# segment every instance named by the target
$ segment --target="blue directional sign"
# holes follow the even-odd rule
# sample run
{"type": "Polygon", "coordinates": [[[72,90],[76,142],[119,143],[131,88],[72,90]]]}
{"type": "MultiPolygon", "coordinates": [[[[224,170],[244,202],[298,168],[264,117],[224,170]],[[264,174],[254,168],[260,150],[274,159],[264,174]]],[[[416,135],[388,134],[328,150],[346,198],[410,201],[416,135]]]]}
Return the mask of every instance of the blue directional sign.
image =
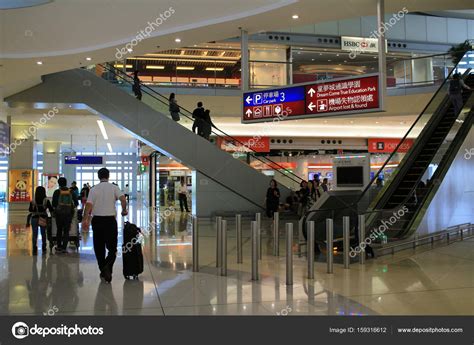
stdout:
{"type": "Polygon", "coordinates": [[[65,164],[68,165],[103,165],[103,157],[101,156],[65,156],[65,164]]]}

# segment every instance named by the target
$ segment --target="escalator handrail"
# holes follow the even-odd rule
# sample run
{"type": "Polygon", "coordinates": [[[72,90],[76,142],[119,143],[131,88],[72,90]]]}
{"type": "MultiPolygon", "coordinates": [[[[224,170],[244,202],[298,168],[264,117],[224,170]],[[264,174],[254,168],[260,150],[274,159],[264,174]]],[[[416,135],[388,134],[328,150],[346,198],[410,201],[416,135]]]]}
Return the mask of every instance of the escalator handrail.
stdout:
{"type": "MultiPolygon", "coordinates": [[[[300,183],[304,180],[276,162],[266,157],[262,157],[268,161],[265,162],[249,152],[252,156],[254,158],[267,165],[271,164],[270,168],[273,170],[277,170],[272,167],[276,166],[287,174],[280,173],[283,175],[285,175],[294,182],[300,183]],[[297,179],[294,179],[287,175],[291,175],[297,179]]],[[[129,79],[133,78],[125,72],[107,63],[107,67],[101,64],[98,65],[109,71],[123,80],[130,84],[132,83],[121,75],[125,75],[129,79]]],[[[214,129],[218,130],[222,135],[219,134],[214,131],[212,131],[216,136],[225,139],[221,136],[223,135],[237,142],[248,149],[256,153],[256,151],[251,148],[244,143],[228,134],[222,130],[214,126],[214,129]]],[[[157,100],[165,105],[168,105],[168,99],[163,95],[146,85],[141,82],[140,81],[140,85],[150,91],[154,94],[164,99],[162,100],[154,97],[147,92],[147,94],[151,96],[157,100]]],[[[192,117],[192,113],[188,110],[179,105],[181,114],[191,121],[194,121],[192,117]],[[185,114],[191,114],[191,117],[185,114]]]]}
{"type": "MultiPolygon", "coordinates": [[[[410,127],[403,137],[389,156],[374,176],[369,183],[364,189],[355,203],[357,204],[363,197],[383,171],[383,170],[397,152],[406,139],[420,119],[422,118],[426,111],[433,101],[449,80],[453,72],[457,70],[458,63],[450,72],[443,82],[436,91],[430,100],[424,108],[420,114],[414,122],[410,127]]],[[[466,54],[470,53],[468,51],[466,54]]]]}

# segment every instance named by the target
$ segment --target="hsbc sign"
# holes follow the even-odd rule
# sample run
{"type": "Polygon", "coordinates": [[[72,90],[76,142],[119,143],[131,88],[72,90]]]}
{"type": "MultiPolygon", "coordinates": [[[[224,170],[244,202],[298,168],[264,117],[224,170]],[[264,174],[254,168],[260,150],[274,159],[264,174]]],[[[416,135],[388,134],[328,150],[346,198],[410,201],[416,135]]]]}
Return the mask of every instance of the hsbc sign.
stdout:
{"type": "Polygon", "coordinates": [[[369,38],[355,37],[341,36],[341,49],[347,51],[357,51],[362,53],[367,52],[378,52],[378,38],[369,38]]]}

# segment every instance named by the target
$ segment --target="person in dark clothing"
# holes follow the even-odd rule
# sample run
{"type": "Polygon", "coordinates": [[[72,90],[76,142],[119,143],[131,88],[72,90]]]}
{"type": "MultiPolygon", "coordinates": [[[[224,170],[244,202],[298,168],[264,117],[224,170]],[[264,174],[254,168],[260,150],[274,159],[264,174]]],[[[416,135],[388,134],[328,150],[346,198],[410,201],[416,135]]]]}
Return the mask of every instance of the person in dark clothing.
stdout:
{"type": "Polygon", "coordinates": [[[202,101],[197,103],[197,108],[193,110],[192,117],[194,120],[194,122],[192,127],[192,131],[196,133],[196,128],[197,130],[198,135],[200,131],[199,128],[200,128],[202,123],[202,119],[204,118],[204,110],[202,101]]]}
{"type": "Polygon", "coordinates": [[[81,190],[80,194],[82,207],[86,207],[85,206],[89,193],[90,189],[88,185],[86,184],[84,184],[82,189],[81,190]]]}
{"type": "Polygon", "coordinates": [[[141,86],[141,82],[138,76],[139,73],[137,69],[133,74],[133,82],[132,91],[134,92],[135,96],[138,100],[141,100],[142,98],[141,86]]]}
{"type": "Polygon", "coordinates": [[[266,211],[267,217],[272,218],[273,218],[275,212],[277,212],[279,208],[280,191],[278,189],[276,180],[272,179],[270,182],[270,186],[267,190],[266,197],[266,211]]]}
{"type": "Polygon", "coordinates": [[[77,182],[75,181],[73,181],[70,188],[71,192],[76,196],[76,199],[79,199],[79,190],[77,186],[77,182]]]}
{"type": "Polygon", "coordinates": [[[43,186],[38,186],[35,191],[34,201],[30,202],[29,211],[31,215],[31,219],[33,250],[33,255],[37,255],[37,250],[38,228],[40,228],[42,241],[42,251],[45,255],[47,248],[47,235],[46,233],[48,225],[49,216],[47,210],[52,214],[53,212],[53,208],[50,202],[46,196],[46,190],[43,186]]]}
{"type": "Polygon", "coordinates": [[[201,126],[198,127],[198,134],[208,140],[210,139],[210,135],[212,132],[212,127],[216,128],[215,127],[210,116],[210,110],[205,110],[201,123],[201,126]]]}
{"type": "Polygon", "coordinates": [[[299,193],[300,197],[300,201],[302,206],[302,213],[304,214],[310,202],[310,190],[308,187],[308,182],[306,181],[302,181],[300,184],[300,189],[299,193]]]}
{"type": "Polygon", "coordinates": [[[58,179],[59,189],[54,192],[52,202],[52,207],[53,205],[57,229],[57,234],[56,253],[67,253],[67,247],[69,239],[69,233],[75,209],[78,205],[78,201],[76,197],[67,186],[67,182],[66,178],[62,177],[58,179]]]}
{"type": "Polygon", "coordinates": [[[324,178],[322,184],[321,183],[321,187],[323,191],[324,192],[328,192],[329,190],[328,178],[324,178]]]}
{"type": "Polygon", "coordinates": [[[169,108],[170,114],[173,120],[177,122],[180,120],[180,114],[179,116],[180,108],[175,97],[175,93],[171,93],[169,97],[169,108]]]}
{"type": "Polygon", "coordinates": [[[454,113],[457,117],[463,106],[463,102],[462,95],[463,89],[470,90],[472,89],[465,84],[461,77],[460,73],[455,73],[449,83],[448,93],[454,108],[454,113]]]}

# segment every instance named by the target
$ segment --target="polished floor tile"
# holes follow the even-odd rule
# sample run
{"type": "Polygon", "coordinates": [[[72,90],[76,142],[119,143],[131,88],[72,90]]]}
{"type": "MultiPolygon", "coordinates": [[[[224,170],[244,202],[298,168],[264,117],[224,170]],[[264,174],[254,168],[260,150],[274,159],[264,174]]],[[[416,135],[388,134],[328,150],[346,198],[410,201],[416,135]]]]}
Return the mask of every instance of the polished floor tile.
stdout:
{"type": "Polygon", "coordinates": [[[250,219],[243,219],[243,264],[237,264],[235,230],[232,218],[228,223],[228,276],[220,276],[216,264],[216,243],[214,223],[207,219],[200,220],[200,272],[192,273],[192,232],[188,215],[177,212],[168,213],[156,231],[148,232],[147,210],[132,205],[130,219],[145,230],[143,247],[145,258],[144,272],[138,281],[127,281],[122,275],[122,259],[118,258],[114,267],[114,277],[111,284],[101,283],[92,245],[93,231],[82,233],[82,244],[78,251],[71,248],[68,255],[57,255],[39,252],[39,256],[32,256],[31,229],[24,225],[25,214],[8,211],[8,207],[2,204],[0,211],[0,315],[265,315],[283,316],[314,315],[472,315],[474,311],[474,239],[417,248],[367,261],[366,265],[352,264],[349,270],[336,263],[333,274],[327,274],[325,262],[315,262],[315,280],[307,280],[307,263],[305,257],[298,257],[294,246],[293,285],[286,285],[285,244],[282,237],[280,244],[281,257],[272,257],[271,224],[263,219],[263,256],[259,263],[259,281],[252,281],[251,277],[249,228],[250,219]]]}

